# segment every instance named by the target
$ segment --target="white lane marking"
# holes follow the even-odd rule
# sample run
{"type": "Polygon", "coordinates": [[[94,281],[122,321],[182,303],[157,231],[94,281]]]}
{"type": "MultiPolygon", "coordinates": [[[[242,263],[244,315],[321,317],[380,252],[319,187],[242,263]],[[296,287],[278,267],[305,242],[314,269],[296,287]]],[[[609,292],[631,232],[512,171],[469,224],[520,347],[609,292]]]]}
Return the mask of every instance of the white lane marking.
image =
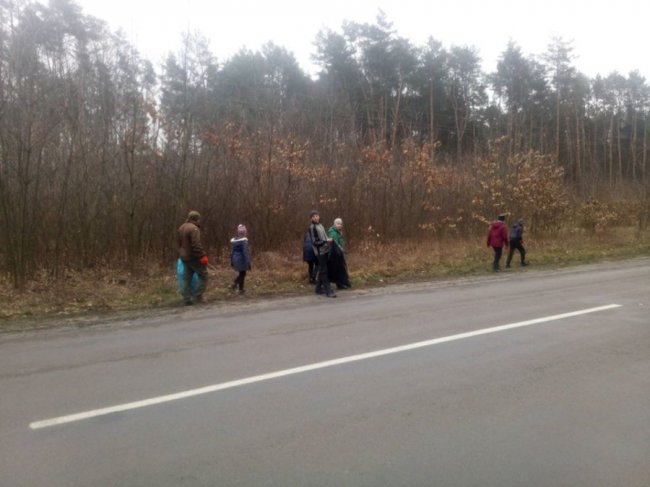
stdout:
{"type": "Polygon", "coordinates": [[[621,307],[618,303],[603,306],[502,325],[444,337],[428,340],[376,351],[354,355],[307,365],[213,385],[190,390],[112,406],[44,420],[33,422],[29,425],[31,429],[39,429],[129,410],[150,406],[255,383],[310,371],[402,352],[468,338],[544,323],[621,307]]]}

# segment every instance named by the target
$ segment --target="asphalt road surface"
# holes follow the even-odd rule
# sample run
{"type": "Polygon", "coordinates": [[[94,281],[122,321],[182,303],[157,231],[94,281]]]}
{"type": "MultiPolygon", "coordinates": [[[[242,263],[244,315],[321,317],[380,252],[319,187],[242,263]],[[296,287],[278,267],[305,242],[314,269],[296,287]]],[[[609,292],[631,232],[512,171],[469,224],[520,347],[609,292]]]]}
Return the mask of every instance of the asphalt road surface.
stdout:
{"type": "Polygon", "coordinates": [[[0,487],[207,486],[341,486],[650,487],[650,258],[551,271],[520,270],[482,278],[395,286],[367,291],[340,292],[337,299],[309,296],[225,307],[198,307],[144,320],[0,335],[0,487]]]}

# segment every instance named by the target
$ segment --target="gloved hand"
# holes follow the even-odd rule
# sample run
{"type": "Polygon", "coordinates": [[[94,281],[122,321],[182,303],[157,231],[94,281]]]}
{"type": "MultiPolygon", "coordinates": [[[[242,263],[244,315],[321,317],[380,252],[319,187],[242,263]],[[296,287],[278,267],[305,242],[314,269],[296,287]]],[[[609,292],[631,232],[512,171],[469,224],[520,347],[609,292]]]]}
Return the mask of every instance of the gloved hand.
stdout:
{"type": "Polygon", "coordinates": [[[208,257],[205,255],[201,257],[200,261],[202,265],[207,266],[208,264],[208,257]]]}

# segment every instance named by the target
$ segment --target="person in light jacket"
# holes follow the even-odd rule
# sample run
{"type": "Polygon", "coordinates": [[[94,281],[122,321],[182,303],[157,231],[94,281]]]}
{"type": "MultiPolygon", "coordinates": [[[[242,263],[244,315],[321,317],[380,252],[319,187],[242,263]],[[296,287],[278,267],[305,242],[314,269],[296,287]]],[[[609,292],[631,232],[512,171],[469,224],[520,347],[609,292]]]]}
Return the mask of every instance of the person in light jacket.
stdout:
{"type": "Polygon", "coordinates": [[[251,260],[249,251],[249,247],[247,235],[247,228],[241,223],[237,228],[237,235],[231,239],[231,266],[238,274],[233,281],[230,287],[233,291],[239,288],[239,294],[242,295],[245,293],[245,280],[247,271],[251,270],[251,260]]]}

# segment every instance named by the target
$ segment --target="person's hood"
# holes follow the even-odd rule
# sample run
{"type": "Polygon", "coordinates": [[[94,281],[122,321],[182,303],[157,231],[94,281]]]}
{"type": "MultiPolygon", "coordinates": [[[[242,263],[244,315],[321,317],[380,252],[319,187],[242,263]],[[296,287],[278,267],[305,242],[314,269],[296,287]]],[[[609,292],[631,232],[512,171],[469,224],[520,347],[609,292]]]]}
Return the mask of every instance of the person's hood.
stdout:
{"type": "Polygon", "coordinates": [[[505,224],[504,222],[499,220],[492,221],[491,228],[496,228],[505,226],[505,224]]]}
{"type": "Polygon", "coordinates": [[[328,233],[333,230],[334,231],[340,235],[341,235],[341,231],[338,229],[333,225],[328,229],[328,233]]]}

